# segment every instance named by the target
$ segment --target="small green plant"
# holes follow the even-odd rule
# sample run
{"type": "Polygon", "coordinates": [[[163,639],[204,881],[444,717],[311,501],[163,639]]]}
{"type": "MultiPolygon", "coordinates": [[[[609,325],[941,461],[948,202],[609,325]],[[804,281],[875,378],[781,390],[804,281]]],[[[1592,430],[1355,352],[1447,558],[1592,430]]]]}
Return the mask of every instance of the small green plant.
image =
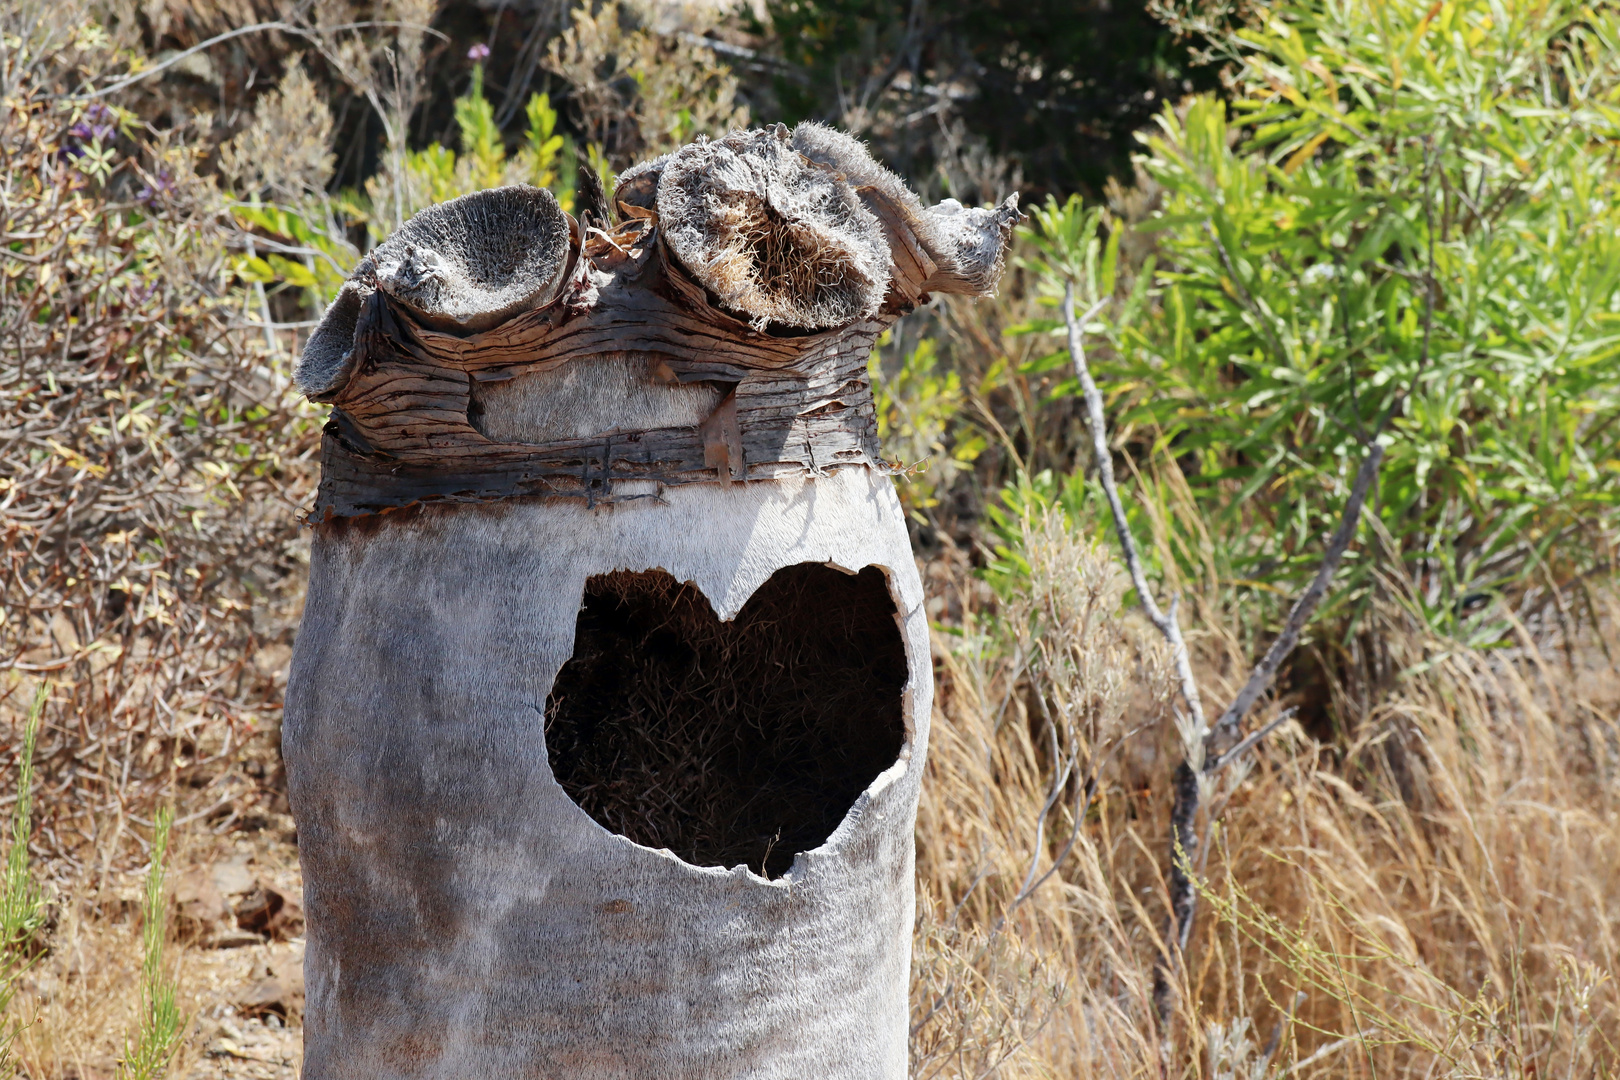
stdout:
{"type": "Polygon", "coordinates": [[[235,206],[234,215],[243,227],[275,239],[288,251],[302,254],[285,254],[272,251],[262,254],[244,254],[233,258],[233,270],[243,281],[305,289],[314,311],[319,312],[338,292],[359,256],[343,237],[340,229],[319,222],[321,208],[328,210],[336,221],[357,218],[364,213],[350,198],[338,197],[326,207],[294,207],[260,204],[257,199],[235,206]]]}
{"type": "Polygon", "coordinates": [[[892,332],[885,332],[869,360],[879,434],[885,453],[906,469],[909,482],[900,487],[902,499],[913,518],[926,522],[925,513],[939,504],[939,493],[950,489],[957,474],[970,467],[987,446],[984,437],[959,421],[965,399],[959,373],[941,364],[935,339],[924,337],[904,351],[892,342],[892,332]]]}
{"type": "Polygon", "coordinates": [[[164,884],[167,847],[173,822],[173,808],[163,807],[157,816],[143,899],[141,1010],[138,1030],[132,1046],[128,1044],[118,1071],[118,1080],[153,1080],[164,1075],[178,1045],[184,1021],[177,1004],[175,980],[165,971],[164,948],[168,919],[164,884]]]}
{"type": "Polygon", "coordinates": [[[528,177],[528,182],[537,187],[549,188],[567,195],[569,191],[558,189],[559,167],[574,156],[571,142],[555,131],[558,117],[547,94],[538,93],[531,96],[525,111],[528,123],[526,145],[520,152],[518,164],[520,173],[528,177]]]}
{"type": "Polygon", "coordinates": [[[1052,515],[1059,515],[1067,528],[1081,535],[1096,534],[1098,524],[1094,510],[1093,493],[1082,470],[1065,474],[1042,469],[1033,475],[1019,474],[1001,489],[996,499],[985,506],[984,541],[988,549],[981,575],[1003,600],[1011,600],[1029,588],[1032,569],[1023,543],[1030,528],[1052,515]]]}
{"type": "Polygon", "coordinates": [[[7,1015],[19,981],[31,961],[30,950],[46,916],[43,894],[31,874],[28,844],[32,832],[31,809],[35,748],[39,726],[49,694],[49,684],[42,681],[27,716],[19,755],[18,796],[12,812],[12,834],[0,890],[0,1077],[9,1078],[15,1074],[16,1063],[10,1050],[21,1023],[7,1015]]]}
{"type": "Polygon", "coordinates": [[[469,93],[454,102],[454,115],[461,137],[460,159],[467,166],[467,178],[476,190],[500,185],[505,171],[505,153],[500,130],[495,123],[493,107],[483,93],[484,64],[474,63],[469,93]]]}
{"type": "MultiPolygon", "coordinates": [[[[469,92],[454,102],[454,114],[460,134],[460,152],[436,143],[405,156],[401,181],[402,213],[407,217],[428,206],[466,194],[506,184],[524,183],[553,190],[565,210],[572,210],[574,186],[571,164],[578,156],[569,137],[556,132],[558,116],[547,94],[533,94],[526,108],[527,130],[523,145],[516,155],[508,157],[501,132],[495,124],[493,108],[483,93],[483,64],[475,64],[469,92]]],[[[374,241],[382,241],[395,223],[372,214],[368,216],[374,241]]],[[[381,204],[386,181],[379,176],[366,183],[370,203],[381,204]]],[[[356,198],[356,207],[362,207],[368,200],[356,198]]]]}
{"type": "MultiPolygon", "coordinates": [[[[572,210],[575,149],[568,137],[555,131],[559,117],[546,94],[532,94],[526,110],[528,125],[523,147],[509,158],[491,106],[483,91],[483,64],[475,64],[469,93],[454,101],[454,113],[460,134],[460,152],[437,143],[404,156],[400,191],[404,216],[468,193],[506,184],[525,183],[554,190],[565,210],[572,210]]],[[[263,204],[256,198],[237,203],[233,211],[240,226],[268,240],[271,249],[260,255],[252,251],[232,258],[232,268],[240,279],[269,289],[304,289],[308,310],[317,315],[335,295],[361,255],[344,236],[347,223],[367,223],[373,242],[384,240],[395,222],[376,208],[387,203],[391,183],[382,176],[367,182],[365,195],[351,191],[307,200],[296,206],[263,204]]],[[[611,188],[612,172],[606,169],[603,183],[611,188]]],[[[592,147],[592,164],[602,160],[592,147]]]]}

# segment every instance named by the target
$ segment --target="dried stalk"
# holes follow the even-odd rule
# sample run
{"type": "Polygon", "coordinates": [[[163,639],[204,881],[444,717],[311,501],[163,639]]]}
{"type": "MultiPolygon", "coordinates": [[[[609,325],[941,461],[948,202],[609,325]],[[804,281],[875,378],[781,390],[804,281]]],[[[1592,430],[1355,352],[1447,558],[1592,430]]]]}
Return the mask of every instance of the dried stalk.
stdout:
{"type": "Polygon", "coordinates": [[[1213,730],[1207,726],[1172,599],[1167,613],[1160,610],[1146,579],[1113,474],[1102,397],[1089,371],[1083,348],[1083,324],[1107,302],[1101,300],[1079,319],[1075,315],[1073,281],[1065,283],[1064,310],[1070,356],[1085,399],[1098,470],[1128,569],[1144,612],[1169,643],[1192,722],[1185,746],[1186,756],[1173,775],[1174,801],[1171,822],[1170,919],[1166,939],[1175,942],[1156,966],[1154,998],[1161,1029],[1167,1031],[1174,1003],[1174,969],[1187,946],[1196,911],[1197,892],[1191,875],[1200,842],[1195,825],[1204,783],[1255,746],[1291,714],[1287,712],[1211,761],[1207,752],[1236,734],[1248,710],[1268,688],[1322,600],[1354,536],[1368,492],[1383,460],[1384,446],[1371,440],[1338,524],[1315,576],[1292,608],[1283,629],[1213,730]]]}
{"type": "Polygon", "coordinates": [[[318,46],[325,45],[322,36],[350,30],[377,28],[415,30],[449,41],[445,34],[427,25],[391,20],[368,20],[321,27],[315,30],[283,21],[266,21],[232,29],[212,37],[99,89],[79,94],[62,96],[62,101],[83,102],[110,96],[146,79],[158,74],[196,54],[233,39],[260,32],[278,32],[310,41],[318,46]]]}
{"type": "Polygon", "coordinates": [[[1176,619],[1177,599],[1171,598],[1168,614],[1160,609],[1146,578],[1119,494],[1113,471],[1102,398],[1085,359],[1082,326],[1106,305],[1107,299],[1100,300],[1078,319],[1074,313],[1074,289],[1072,281],[1065,284],[1064,310],[1070,356],[1087,405],[1089,427],[1099,474],[1111,511],[1128,570],[1142,607],[1149,619],[1170,644],[1183,696],[1198,733],[1205,731],[1205,718],[1197,686],[1191,670],[1188,653],[1176,619]]]}

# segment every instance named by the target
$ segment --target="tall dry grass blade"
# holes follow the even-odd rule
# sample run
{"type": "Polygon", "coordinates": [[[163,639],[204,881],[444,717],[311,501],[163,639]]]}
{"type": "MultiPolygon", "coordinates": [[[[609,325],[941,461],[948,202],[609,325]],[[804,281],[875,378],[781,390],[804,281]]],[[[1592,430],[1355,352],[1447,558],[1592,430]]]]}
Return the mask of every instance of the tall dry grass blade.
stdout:
{"type": "Polygon", "coordinates": [[[22,741],[18,756],[18,789],[12,815],[11,841],[7,852],[3,879],[0,883],[0,1077],[11,1077],[15,1072],[17,1063],[11,1051],[21,1022],[8,1014],[19,981],[29,967],[34,940],[45,920],[45,901],[30,867],[29,843],[33,832],[32,805],[37,735],[49,694],[49,682],[41,680],[24,724],[22,741]]]}

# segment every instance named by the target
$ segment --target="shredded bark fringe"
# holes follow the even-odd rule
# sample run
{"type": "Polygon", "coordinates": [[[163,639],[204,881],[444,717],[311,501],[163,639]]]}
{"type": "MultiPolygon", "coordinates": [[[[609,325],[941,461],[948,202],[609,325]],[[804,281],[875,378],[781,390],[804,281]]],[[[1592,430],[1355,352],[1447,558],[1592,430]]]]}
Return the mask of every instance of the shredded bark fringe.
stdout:
{"type": "Polygon", "coordinates": [[[697,145],[628,172],[614,195],[618,224],[607,230],[569,217],[546,193],[510,187],[477,193],[427,210],[360,265],[313,335],[296,374],[307,395],[335,406],[322,443],[322,480],[309,522],[364,516],[420,503],[479,502],[508,498],[577,499],[591,506],[660,496],[671,485],[778,480],[856,466],[883,471],[866,357],[883,329],[939,291],[980,294],[998,268],[1018,213],[1015,195],[997,209],[972,210],[950,203],[927,209],[853,140],[810,125],[744,133],[697,145]],[[512,442],[513,423],[482,423],[486,401],[515,409],[499,383],[541,393],[527,377],[611,359],[621,377],[627,358],[642,387],[708,387],[712,408],[698,423],[623,423],[512,442]]]}

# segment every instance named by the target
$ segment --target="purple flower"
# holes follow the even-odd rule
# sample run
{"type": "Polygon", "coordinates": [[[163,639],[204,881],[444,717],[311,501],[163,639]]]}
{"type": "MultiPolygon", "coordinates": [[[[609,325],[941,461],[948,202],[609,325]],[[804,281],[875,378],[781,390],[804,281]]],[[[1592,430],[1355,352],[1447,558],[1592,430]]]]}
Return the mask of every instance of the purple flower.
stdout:
{"type": "Polygon", "coordinates": [[[107,139],[115,132],[117,116],[114,111],[98,102],[90,105],[86,110],[81,121],[70,129],[70,134],[82,140],[107,139]]]}
{"type": "Polygon", "coordinates": [[[69,127],[65,133],[59,155],[64,161],[84,156],[84,146],[97,140],[106,141],[113,137],[117,129],[117,115],[113,110],[98,102],[88,106],[80,120],[69,127]]]}
{"type": "Polygon", "coordinates": [[[481,62],[487,60],[490,55],[490,49],[488,45],[481,43],[472,46],[468,51],[467,55],[469,59],[475,62],[481,62]]]}
{"type": "Polygon", "coordinates": [[[137,201],[149,205],[161,198],[165,199],[173,194],[172,175],[166,170],[159,170],[151,179],[149,183],[141,188],[137,193],[137,201]]]}

